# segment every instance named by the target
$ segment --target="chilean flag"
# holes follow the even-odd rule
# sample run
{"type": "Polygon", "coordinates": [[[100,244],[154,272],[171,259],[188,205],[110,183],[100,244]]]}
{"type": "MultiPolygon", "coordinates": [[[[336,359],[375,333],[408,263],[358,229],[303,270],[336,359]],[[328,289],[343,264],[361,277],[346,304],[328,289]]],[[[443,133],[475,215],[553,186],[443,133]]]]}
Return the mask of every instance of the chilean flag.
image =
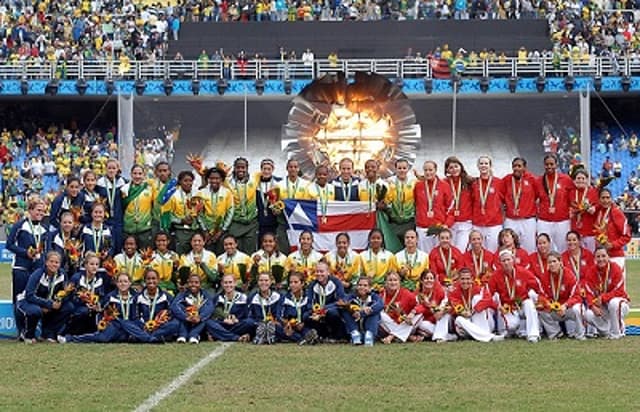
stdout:
{"type": "Polygon", "coordinates": [[[295,249],[299,243],[299,236],[302,231],[308,230],[314,233],[314,249],[321,252],[325,252],[335,249],[335,239],[337,234],[341,232],[347,232],[351,240],[351,248],[355,250],[365,250],[368,245],[368,235],[371,230],[376,227],[376,211],[369,211],[369,202],[345,201],[328,201],[324,213],[321,209],[321,202],[314,200],[303,200],[285,199],[285,213],[288,223],[287,233],[290,245],[295,249]]]}

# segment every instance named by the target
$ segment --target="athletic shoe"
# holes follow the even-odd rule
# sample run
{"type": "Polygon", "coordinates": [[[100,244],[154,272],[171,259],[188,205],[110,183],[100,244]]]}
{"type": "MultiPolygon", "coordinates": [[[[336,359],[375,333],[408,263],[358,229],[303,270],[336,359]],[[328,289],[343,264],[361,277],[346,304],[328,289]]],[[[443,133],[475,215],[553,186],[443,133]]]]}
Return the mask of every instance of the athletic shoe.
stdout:
{"type": "Polygon", "coordinates": [[[32,338],[24,338],[24,343],[28,345],[34,344],[37,343],[37,340],[32,338]]]}
{"type": "Polygon", "coordinates": [[[190,338],[189,339],[189,343],[194,344],[199,344],[199,339],[196,337],[192,337],[190,338]]]}
{"type": "Polygon", "coordinates": [[[270,345],[274,344],[276,340],[276,325],[271,322],[266,325],[266,334],[265,339],[267,344],[270,345]]]}
{"type": "Polygon", "coordinates": [[[265,343],[266,333],[266,324],[262,322],[260,322],[256,328],[256,332],[253,343],[257,345],[261,345],[265,343]]]}
{"type": "Polygon", "coordinates": [[[540,337],[538,336],[531,336],[527,338],[527,341],[530,343],[537,343],[540,339],[540,337]]]}
{"type": "Polygon", "coordinates": [[[505,335],[497,334],[493,336],[490,341],[493,342],[497,342],[504,341],[505,337],[503,336],[505,335]]]}
{"type": "Polygon", "coordinates": [[[178,337],[176,341],[176,342],[181,344],[186,343],[186,338],[184,337],[178,337]]]}
{"type": "Polygon", "coordinates": [[[354,345],[361,345],[362,343],[362,338],[361,334],[357,331],[353,331],[351,334],[351,343],[354,345]]]}
{"type": "Polygon", "coordinates": [[[58,343],[63,344],[67,343],[67,341],[65,337],[66,336],[58,335],[57,338],[58,343]]]}
{"type": "Polygon", "coordinates": [[[48,343],[58,343],[56,339],[51,338],[47,338],[46,341],[48,343]]]}
{"type": "Polygon", "coordinates": [[[298,345],[301,346],[308,344],[309,345],[314,345],[318,343],[318,335],[316,330],[315,329],[311,329],[311,330],[307,332],[301,341],[299,341],[298,345]]]}
{"type": "Polygon", "coordinates": [[[374,338],[373,334],[369,331],[368,330],[365,334],[364,341],[364,346],[366,347],[370,347],[374,345],[374,338]]]}

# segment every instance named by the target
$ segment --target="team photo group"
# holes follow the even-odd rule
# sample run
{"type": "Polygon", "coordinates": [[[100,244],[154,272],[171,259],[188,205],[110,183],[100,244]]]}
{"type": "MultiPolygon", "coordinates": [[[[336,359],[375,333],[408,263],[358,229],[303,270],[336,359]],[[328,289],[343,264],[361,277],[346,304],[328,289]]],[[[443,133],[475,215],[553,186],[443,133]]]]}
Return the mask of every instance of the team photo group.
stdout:
{"type": "Polygon", "coordinates": [[[339,342],[370,346],[376,343],[471,340],[489,342],[521,337],[533,343],[543,339],[623,338],[630,299],[625,290],[625,245],[632,239],[626,217],[613,201],[610,190],[593,186],[589,170],[575,166],[569,175],[562,173],[553,154],[543,157],[544,172],[540,177],[529,172],[525,158],[513,158],[511,174],[494,177],[491,157],[479,156],[475,165],[465,165],[453,155],[442,163],[429,160],[414,168],[408,160],[396,160],[393,171],[381,170],[377,160],[367,160],[358,173],[349,157],[332,166],[318,165],[312,180],[305,180],[295,159],[279,166],[265,158],[252,173],[247,159],[237,157],[228,168],[223,162],[207,167],[199,156],[188,157],[192,168],[173,175],[170,164],[160,161],[151,172],[138,164],[127,171],[131,179],[123,179],[118,160],[108,160],[104,177],[89,170],[67,178],[64,191],[47,207],[42,198],[30,197],[24,217],[12,226],[6,246],[14,255],[12,270],[13,301],[19,340],[29,343],[134,342],[142,343],[232,341],[272,344],[278,342],[309,344],[339,342]],[[287,205],[293,200],[316,201],[318,222],[327,223],[330,206],[339,202],[364,205],[379,223],[367,233],[365,244],[356,244],[352,231],[337,232],[329,247],[317,244],[318,232],[306,229],[291,234],[287,205]],[[276,167],[287,170],[283,178],[275,177],[276,167]]]}

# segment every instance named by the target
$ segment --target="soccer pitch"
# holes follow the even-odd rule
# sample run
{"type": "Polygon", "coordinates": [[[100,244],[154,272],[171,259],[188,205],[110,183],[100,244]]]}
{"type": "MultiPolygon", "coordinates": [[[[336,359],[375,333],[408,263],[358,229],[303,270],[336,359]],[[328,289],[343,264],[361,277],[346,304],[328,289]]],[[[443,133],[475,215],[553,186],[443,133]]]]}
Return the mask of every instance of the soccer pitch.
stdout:
{"type": "MultiPolygon", "coordinates": [[[[270,410],[454,410],[639,410],[640,403],[634,383],[640,368],[640,339],[631,337],[618,341],[543,341],[535,345],[515,340],[489,344],[462,342],[438,345],[433,343],[380,345],[370,348],[335,345],[300,347],[289,344],[259,347],[247,344],[233,344],[186,383],[157,404],[157,411],[270,410]]],[[[52,410],[89,411],[98,410],[121,411],[133,410],[149,397],[178,377],[180,373],[219,347],[219,343],[204,343],[200,345],[74,345],[38,344],[29,346],[6,342],[0,345],[0,356],[15,363],[5,371],[0,389],[0,410],[52,410]]]]}
{"type": "MultiPolygon", "coordinates": [[[[520,339],[488,344],[470,342],[376,345],[372,348],[354,347],[345,344],[302,347],[290,344],[263,346],[232,344],[222,351],[221,344],[205,342],[199,345],[85,345],[41,343],[29,346],[9,341],[0,341],[0,355],[7,363],[0,389],[0,410],[12,410],[129,411],[150,403],[157,411],[270,410],[431,410],[438,409],[480,411],[485,410],[640,410],[640,398],[634,384],[640,365],[640,337],[628,337],[618,341],[599,339],[582,342],[567,340],[530,344],[520,339]],[[180,379],[191,368],[194,373],[187,379],[180,379]]],[[[628,284],[632,299],[640,300],[640,282],[636,281],[640,262],[630,262],[628,284]]],[[[5,265],[0,268],[0,289],[5,299],[9,296],[9,266],[5,265]]]]}

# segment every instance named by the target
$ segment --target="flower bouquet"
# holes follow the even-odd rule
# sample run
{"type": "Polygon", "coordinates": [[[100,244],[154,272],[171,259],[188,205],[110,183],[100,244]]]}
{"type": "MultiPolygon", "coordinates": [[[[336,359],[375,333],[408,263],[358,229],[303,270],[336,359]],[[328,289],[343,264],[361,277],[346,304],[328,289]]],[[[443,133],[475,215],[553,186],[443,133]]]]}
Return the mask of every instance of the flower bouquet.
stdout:
{"type": "Polygon", "coordinates": [[[318,317],[323,317],[325,316],[327,312],[326,308],[322,306],[318,303],[317,303],[313,305],[312,310],[312,314],[318,317]]]}
{"type": "Polygon", "coordinates": [[[73,227],[78,229],[81,225],[81,218],[82,218],[84,214],[84,210],[82,206],[71,206],[69,211],[72,215],[73,219],[73,227]]]}
{"type": "Polygon", "coordinates": [[[64,243],[64,248],[71,262],[74,266],[78,264],[82,256],[82,242],[78,239],[67,239],[64,243]]]}
{"type": "Polygon", "coordinates": [[[191,305],[186,307],[185,311],[187,315],[187,318],[194,318],[198,316],[199,314],[199,307],[196,305],[191,305]]]}
{"type": "Polygon", "coordinates": [[[375,185],[376,197],[376,201],[379,202],[384,202],[385,199],[387,194],[388,188],[386,185],[381,184],[377,184],[375,185]]]}
{"type": "Polygon", "coordinates": [[[113,303],[104,309],[102,318],[98,323],[97,327],[98,331],[103,331],[107,328],[109,324],[119,316],[119,312],[117,308],[113,303]]]}
{"type": "Polygon", "coordinates": [[[249,275],[247,271],[247,265],[243,263],[238,263],[237,266],[241,282],[244,284],[248,284],[249,280],[249,275]]]}
{"type": "Polygon", "coordinates": [[[29,255],[32,256],[33,259],[38,260],[42,255],[44,248],[44,247],[41,241],[35,246],[29,246],[27,250],[29,255]]]}
{"type": "Polygon", "coordinates": [[[278,215],[282,213],[285,208],[285,203],[281,200],[280,191],[280,187],[274,187],[266,193],[268,204],[269,210],[270,208],[274,215],[278,215]]]}
{"type": "Polygon", "coordinates": [[[102,266],[105,270],[108,276],[115,280],[116,277],[118,272],[117,267],[117,265],[112,257],[108,256],[102,261],[102,266]]]}
{"type": "Polygon", "coordinates": [[[595,239],[598,244],[603,246],[607,244],[608,243],[607,228],[607,222],[605,221],[601,221],[601,222],[594,224],[594,229],[595,239]]]}
{"type": "Polygon", "coordinates": [[[456,304],[453,308],[455,314],[462,314],[465,310],[465,306],[462,304],[456,304]]]}
{"type": "Polygon", "coordinates": [[[77,296],[80,300],[81,301],[87,305],[91,306],[95,306],[99,304],[100,299],[99,295],[96,294],[87,289],[83,288],[77,292],[77,296]]]}
{"type": "Polygon", "coordinates": [[[154,256],[154,252],[152,248],[148,247],[144,249],[139,251],[142,263],[144,267],[146,267],[150,266],[154,256]]]}
{"type": "Polygon", "coordinates": [[[62,302],[65,299],[70,296],[70,295],[75,289],[75,287],[73,283],[67,283],[62,290],[58,291],[55,295],[54,300],[58,302],[62,302]]]}
{"type": "Polygon", "coordinates": [[[153,319],[149,319],[145,324],[145,330],[150,333],[155,331],[161,326],[169,321],[169,314],[168,310],[164,309],[159,311],[153,319]]]}
{"type": "Polygon", "coordinates": [[[276,264],[271,266],[271,273],[274,280],[276,284],[280,284],[282,282],[285,269],[282,265],[281,265],[276,264]]]}
{"type": "Polygon", "coordinates": [[[207,170],[205,166],[204,165],[204,160],[202,156],[200,155],[189,153],[186,157],[187,162],[200,176],[204,176],[207,170]]]}

